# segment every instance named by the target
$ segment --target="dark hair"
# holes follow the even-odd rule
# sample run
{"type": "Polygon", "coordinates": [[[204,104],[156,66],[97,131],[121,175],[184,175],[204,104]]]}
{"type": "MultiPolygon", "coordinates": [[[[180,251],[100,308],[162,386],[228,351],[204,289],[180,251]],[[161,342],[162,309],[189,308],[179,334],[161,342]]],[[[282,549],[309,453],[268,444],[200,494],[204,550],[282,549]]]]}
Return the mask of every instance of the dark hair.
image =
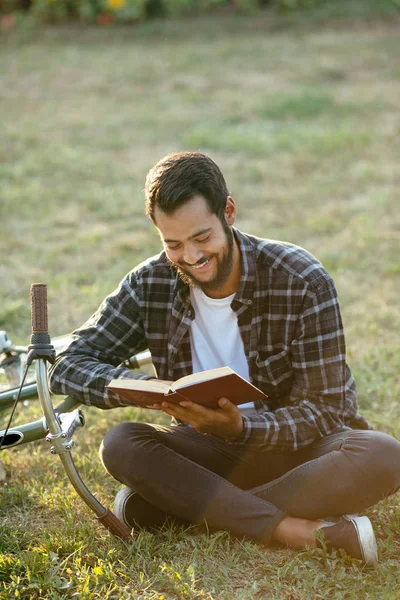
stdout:
{"type": "Polygon", "coordinates": [[[183,204],[198,194],[204,197],[211,212],[217,215],[223,223],[226,203],[229,193],[223,176],[218,166],[207,156],[198,152],[180,152],[167,155],[158,162],[148,173],[145,186],[146,213],[155,224],[154,211],[156,206],[168,215],[172,213],[183,204]]]}

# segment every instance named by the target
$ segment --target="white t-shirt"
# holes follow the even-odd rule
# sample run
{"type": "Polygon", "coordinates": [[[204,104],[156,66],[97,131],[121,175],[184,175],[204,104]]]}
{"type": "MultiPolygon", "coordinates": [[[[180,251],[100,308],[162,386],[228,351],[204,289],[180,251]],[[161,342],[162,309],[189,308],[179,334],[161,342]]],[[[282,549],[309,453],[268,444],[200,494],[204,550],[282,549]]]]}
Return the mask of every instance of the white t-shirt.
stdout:
{"type": "MultiPolygon", "coordinates": [[[[229,366],[246,380],[250,381],[248,365],[235,313],[230,306],[235,294],[219,299],[210,298],[198,287],[192,287],[190,291],[192,304],[195,311],[195,316],[190,329],[190,340],[194,373],[205,370],[225,366],[229,366]]],[[[238,406],[242,413],[254,412],[254,402],[238,406]]]]}

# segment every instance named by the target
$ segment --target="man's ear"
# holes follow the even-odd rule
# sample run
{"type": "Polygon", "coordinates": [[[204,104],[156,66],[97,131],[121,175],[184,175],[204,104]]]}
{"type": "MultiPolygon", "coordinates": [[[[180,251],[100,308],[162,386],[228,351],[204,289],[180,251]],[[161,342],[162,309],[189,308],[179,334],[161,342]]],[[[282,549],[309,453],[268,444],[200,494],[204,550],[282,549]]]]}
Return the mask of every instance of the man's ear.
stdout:
{"type": "Polygon", "coordinates": [[[233,226],[233,225],[235,221],[237,212],[236,207],[236,205],[234,199],[230,196],[227,197],[227,198],[224,215],[227,223],[229,226],[233,226]]]}

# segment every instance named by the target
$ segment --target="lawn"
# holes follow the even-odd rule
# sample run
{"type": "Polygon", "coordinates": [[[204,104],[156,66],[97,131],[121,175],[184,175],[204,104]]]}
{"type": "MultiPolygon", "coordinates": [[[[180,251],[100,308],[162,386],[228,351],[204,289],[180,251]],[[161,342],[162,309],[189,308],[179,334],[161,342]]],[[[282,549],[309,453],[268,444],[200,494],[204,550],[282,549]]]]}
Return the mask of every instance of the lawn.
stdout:
{"type": "MultiPolygon", "coordinates": [[[[399,372],[400,322],[400,214],[399,209],[400,153],[400,16],[371,12],[367,16],[354,11],[342,17],[315,10],[308,18],[262,13],[248,16],[220,15],[113,28],[54,27],[10,33],[0,40],[0,218],[1,284],[0,325],[16,343],[27,343],[30,334],[29,283],[41,280],[49,285],[49,317],[52,336],[65,334],[82,323],[132,266],[159,250],[161,241],[142,210],[145,174],[157,160],[170,151],[199,149],[207,153],[220,165],[239,210],[237,226],[248,233],[294,242],[313,252],[333,275],[338,289],[347,338],[348,361],[358,382],[360,409],[374,426],[400,438],[399,372]]],[[[0,490],[0,598],[49,599],[219,600],[400,599],[399,494],[368,511],[377,533],[381,562],[374,570],[339,554],[329,557],[321,550],[298,552],[277,547],[266,549],[228,535],[170,526],[156,533],[136,530],[130,543],[118,541],[100,527],[73,491],[57,459],[51,456],[44,441],[1,453],[8,479],[0,490]]],[[[74,460],[89,489],[109,507],[119,486],[104,472],[98,457],[98,448],[105,431],[124,419],[148,420],[147,411],[130,408],[104,412],[86,408],[87,426],[75,434],[74,460]]],[[[16,423],[39,416],[37,405],[17,409],[16,423]]],[[[8,416],[0,415],[0,429],[8,416]]]]}

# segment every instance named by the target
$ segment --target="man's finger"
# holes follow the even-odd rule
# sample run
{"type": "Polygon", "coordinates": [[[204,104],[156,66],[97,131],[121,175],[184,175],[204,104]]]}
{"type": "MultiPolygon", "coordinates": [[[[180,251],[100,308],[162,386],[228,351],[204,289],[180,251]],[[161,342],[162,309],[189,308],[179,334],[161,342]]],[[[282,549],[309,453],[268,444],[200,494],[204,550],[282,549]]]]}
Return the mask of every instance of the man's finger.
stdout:
{"type": "Polygon", "coordinates": [[[226,412],[233,412],[237,409],[236,405],[235,405],[226,398],[222,397],[218,399],[218,404],[220,408],[226,412]]]}
{"type": "Polygon", "coordinates": [[[186,421],[188,417],[192,416],[194,411],[192,406],[185,407],[178,404],[166,402],[165,400],[161,405],[161,409],[168,414],[186,421]]]}
{"type": "Polygon", "coordinates": [[[180,406],[186,410],[188,410],[194,414],[199,415],[206,415],[211,409],[199,404],[193,402],[188,400],[184,400],[180,402],[179,403],[179,407],[180,406]]]}

